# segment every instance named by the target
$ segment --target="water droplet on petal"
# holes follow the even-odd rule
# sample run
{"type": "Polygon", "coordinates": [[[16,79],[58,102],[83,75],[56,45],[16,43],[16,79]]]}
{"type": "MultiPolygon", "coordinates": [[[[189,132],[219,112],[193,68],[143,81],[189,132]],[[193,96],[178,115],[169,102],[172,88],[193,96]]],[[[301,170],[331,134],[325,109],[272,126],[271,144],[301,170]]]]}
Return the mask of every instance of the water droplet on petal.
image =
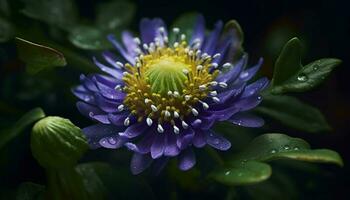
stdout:
{"type": "Polygon", "coordinates": [[[243,79],[247,77],[248,77],[249,73],[247,72],[243,72],[240,76],[241,79],[243,79]]]}
{"type": "Polygon", "coordinates": [[[214,139],[213,143],[215,144],[219,144],[220,142],[220,140],[218,139],[214,139]]]}
{"type": "Polygon", "coordinates": [[[297,78],[298,81],[304,82],[308,80],[308,77],[304,74],[300,74],[297,78]]]}
{"type": "Polygon", "coordinates": [[[116,144],[116,140],[112,137],[110,137],[109,139],[108,137],[108,142],[113,145],[114,144],[116,144]]]}

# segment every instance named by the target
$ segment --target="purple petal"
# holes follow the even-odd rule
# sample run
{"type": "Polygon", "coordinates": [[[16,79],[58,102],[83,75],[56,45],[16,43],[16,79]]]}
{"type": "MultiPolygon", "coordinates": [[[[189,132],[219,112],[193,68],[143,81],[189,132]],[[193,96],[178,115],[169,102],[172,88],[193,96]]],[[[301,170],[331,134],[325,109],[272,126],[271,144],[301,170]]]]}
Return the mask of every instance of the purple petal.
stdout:
{"type": "Polygon", "coordinates": [[[156,136],[157,135],[152,132],[153,131],[149,131],[142,139],[140,142],[135,145],[135,151],[142,154],[146,154],[150,152],[151,151],[151,147],[153,143],[156,136]]]}
{"type": "Polygon", "coordinates": [[[167,135],[167,143],[164,151],[164,155],[167,156],[177,156],[180,152],[180,150],[177,145],[177,139],[175,134],[170,133],[170,134],[167,135]]]}
{"type": "Polygon", "coordinates": [[[81,74],[80,76],[80,80],[84,87],[88,90],[93,92],[97,92],[98,90],[97,86],[96,85],[90,78],[92,76],[86,77],[85,75],[81,74]]]}
{"type": "Polygon", "coordinates": [[[177,146],[182,150],[187,148],[192,142],[194,136],[194,132],[192,128],[189,127],[188,129],[184,129],[183,134],[178,137],[177,142],[177,146]]]}
{"type": "Polygon", "coordinates": [[[126,47],[129,54],[134,56],[135,58],[136,54],[135,49],[138,48],[138,45],[135,43],[133,35],[128,31],[123,31],[122,34],[122,40],[125,47],[126,47]]]}
{"type": "Polygon", "coordinates": [[[122,80],[123,76],[122,71],[120,70],[113,69],[99,62],[96,58],[97,57],[93,57],[93,61],[95,64],[97,66],[104,72],[116,78],[117,79],[122,80]]]}
{"type": "Polygon", "coordinates": [[[115,63],[119,60],[117,58],[112,52],[108,51],[104,51],[102,54],[102,55],[105,60],[106,61],[112,66],[113,66],[115,70],[120,71],[121,71],[123,70],[119,68],[121,67],[119,66],[115,63]]]}
{"type": "Polygon", "coordinates": [[[146,131],[147,131],[147,126],[143,123],[136,123],[131,125],[123,132],[119,133],[120,136],[123,136],[129,138],[134,138],[138,136],[146,131]]]}
{"type": "Polygon", "coordinates": [[[110,114],[108,114],[108,118],[111,123],[117,126],[124,126],[124,121],[128,116],[129,114],[125,112],[124,113],[110,114]]]}
{"type": "Polygon", "coordinates": [[[180,156],[179,159],[178,168],[184,171],[191,169],[195,164],[196,163],[196,159],[194,154],[191,148],[187,148],[180,156]]]}
{"type": "Polygon", "coordinates": [[[134,65],[135,63],[135,61],[133,55],[130,55],[122,46],[117,40],[113,34],[111,34],[107,36],[108,39],[119,52],[130,64],[134,65]]]}
{"type": "Polygon", "coordinates": [[[233,81],[237,79],[239,75],[242,71],[246,65],[247,63],[248,57],[249,56],[245,55],[228,71],[228,72],[220,74],[217,78],[216,81],[221,82],[226,82],[228,83],[233,81]]]}
{"type": "Polygon", "coordinates": [[[81,114],[88,118],[93,119],[92,116],[97,115],[103,115],[107,114],[100,109],[92,105],[91,105],[80,101],[76,103],[77,108],[81,114]]]}
{"type": "Polygon", "coordinates": [[[206,140],[207,144],[208,144],[213,147],[219,150],[225,151],[229,149],[231,147],[231,143],[226,139],[220,135],[217,134],[210,130],[209,129],[207,134],[206,132],[206,140]]]}
{"type": "Polygon", "coordinates": [[[244,91],[241,96],[241,98],[243,98],[254,95],[258,94],[260,92],[268,86],[269,82],[269,80],[265,77],[258,80],[253,83],[252,83],[245,87],[244,91]]]}
{"type": "Polygon", "coordinates": [[[113,101],[109,100],[105,98],[99,94],[96,93],[95,96],[97,106],[102,110],[108,113],[111,113],[118,112],[118,107],[120,104],[120,103],[113,101]]]}
{"type": "Polygon", "coordinates": [[[72,93],[81,100],[91,104],[94,104],[95,103],[94,96],[90,93],[92,92],[87,91],[83,86],[80,85],[72,89],[72,93]]]}
{"type": "Polygon", "coordinates": [[[234,123],[232,124],[235,124],[240,126],[249,127],[260,127],[264,125],[264,120],[261,118],[257,116],[251,114],[245,113],[238,113],[234,115],[227,121],[234,123]]]}
{"type": "Polygon", "coordinates": [[[223,26],[223,22],[222,21],[218,21],[215,25],[215,27],[214,29],[209,36],[206,41],[203,50],[203,52],[208,53],[210,55],[212,55],[213,54],[217,44],[218,40],[219,37],[223,26]]]}
{"type": "Polygon", "coordinates": [[[142,172],[151,165],[151,164],[153,160],[149,155],[144,155],[136,153],[135,152],[132,158],[130,166],[131,172],[135,175],[136,175],[142,172]]]}
{"type": "Polygon", "coordinates": [[[195,135],[193,139],[193,145],[198,148],[201,148],[205,146],[206,145],[206,141],[205,134],[202,130],[196,130],[195,133],[195,135]]]}
{"type": "Polygon", "coordinates": [[[141,38],[143,43],[149,43],[154,42],[155,37],[159,36],[158,35],[158,29],[161,27],[165,27],[165,25],[164,23],[160,18],[150,19],[145,18],[141,20],[140,25],[141,38]]]}
{"type": "Polygon", "coordinates": [[[260,58],[257,64],[254,66],[242,72],[239,77],[242,81],[247,81],[251,79],[257,72],[260,68],[263,62],[263,58],[260,58]]]}
{"type": "MultiPolygon", "coordinates": [[[[193,44],[194,40],[199,39],[201,43],[200,44],[202,45],[204,41],[205,37],[205,20],[203,16],[202,15],[198,15],[197,20],[196,18],[195,26],[193,31],[192,36],[190,43],[191,44],[193,44]]],[[[199,49],[201,47],[200,45],[199,49]]]]}
{"type": "Polygon", "coordinates": [[[153,174],[156,176],[158,176],[162,170],[163,170],[167,163],[168,163],[169,159],[168,157],[164,157],[160,158],[156,160],[155,161],[153,165],[153,174]]]}
{"type": "Polygon", "coordinates": [[[88,140],[88,142],[92,148],[96,148],[100,147],[100,146],[99,142],[101,138],[109,136],[115,135],[121,130],[116,127],[111,125],[97,124],[82,129],[82,131],[87,138],[88,140]]]}
{"type": "Polygon", "coordinates": [[[246,111],[254,108],[258,105],[259,105],[262,100],[262,97],[259,95],[254,95],[245,98],[239,99],[234,105],[234,107],[239,109],[241,111],[246,111]]]}
{"type": "Polygon", "coordinates": [[[151,157],[154,159],[158,158],[162,156],[164,151],[166,142],[165,139],[166,138],[164,133],[154,133],[157,134],[153,143],[151,147],[151,157]]]}
{"type": "Polygon", "coordinates": [[[108,136],[100,139],[99,142],[99,143],[102,147],[111,149],[115,149],[119,148],[123,146],[126,141],[127,143],[127,138],[120,137],[116,134],[112,135],[114,136],[108,136]]]}

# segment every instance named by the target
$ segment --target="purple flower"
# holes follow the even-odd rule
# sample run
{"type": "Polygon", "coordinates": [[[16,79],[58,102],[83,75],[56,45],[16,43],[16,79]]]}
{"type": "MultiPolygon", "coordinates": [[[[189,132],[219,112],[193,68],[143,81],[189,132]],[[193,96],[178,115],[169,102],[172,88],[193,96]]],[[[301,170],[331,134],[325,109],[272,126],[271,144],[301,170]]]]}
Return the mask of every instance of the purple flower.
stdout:
{"type": "Polygon", "coordinates": [[[73,93],[81,100],[77,104],[78,109],[82,114],[96,122],[96,124],[83,129],[92,149],[101,147],[115,149],[124,146],[134,152],[131,162],[131,171],[135,174],[140,173],[153,163],[160,171],[170,157],[177,157],[180,170],[187,170],[193,167],[196,161],[192,148],[201,148],[207,145],[222,151],[228,150],[231,144],[226,138],[210,130],[216,121],[227,121],[240,126],[251,127],[260,127],[264,123],[263,119],[246,112],[258,106],[262,99],[259,93],[268,85],[268,79],[262,78],[251,83],[247,82],[256,74],[262,63],[262,58],[254,67],[246,68],[248,55],[244,55],[237,61],[233,61],[239,47],[235,29],[223,30],[223,22],[217,22],[213,31],[208,34],[205,33],[205,26],[203,17],[199,15],[191,37],[182,34],[179,28],[175,28],[169,33],[161,19],[143,19],[140,24],[140,38],[126,31],[122,33],[121,44],[112,34],[108,38],[123,58],[120,58],[108,51],[102,53],[103,63],[93,57],[93,61],[105,74],[80,75],[81,85],[73,89],[73,93]]]}

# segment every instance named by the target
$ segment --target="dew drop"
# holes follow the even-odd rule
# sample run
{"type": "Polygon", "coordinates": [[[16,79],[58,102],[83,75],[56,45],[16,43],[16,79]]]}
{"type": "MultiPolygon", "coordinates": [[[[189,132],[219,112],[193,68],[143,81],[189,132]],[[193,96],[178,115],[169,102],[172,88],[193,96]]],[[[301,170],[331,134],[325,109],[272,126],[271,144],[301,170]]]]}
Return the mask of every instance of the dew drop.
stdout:
{"type": "Polygon", "coordinates": [[[249,73],[247,72],[243,72],[240,76],[241,79],[243,79],[247,77],[248,77],[249,73]]]}
{"type": "Polygon", "coordinates": [[[232,172],[230,171],[226,171],[225,174],[226,176],[230,174],[232,172]]]}
{"type": "Polygon", "coordinates": [[[238,173],[238,175],[240,178],[243,174],[244,173],[238,173]]]}
{"type": "Polygon", "coordinates": [[[289,150],[291,148],[287,145],[285,145],[284,148],[285,150],[289,150]]]}
{"type": "Polygon", "coordinates": [[[319,65],[315,65],[313,68],[314,71],[315,69],[315,71],[319,69],[319,65]]]}
{"type": "Polygon", "coordinates": [[[273,149],[271,151],[272,155],[273,154],[277,152],[277,150],[273,149]]]}
{"type": "Polygon", "coordinates": [[[297,78],[298,81],[304,82],[308,80],[308,77],[304,74],[300,74],[297,78]]]}
{"type": "Polygon", "coordinates": [[[213,143],[215,144],[219,144],[220,142],[220,140],[218,139],[214,139],[213,143]]]}
{"type": "Polygon", "coordinates": [[[298,147],[294,147],[294,151],[295,149],[296,151],[300,149],[298,147]]]}
{"type": "Polygon", "coordinates": [[[109,139],[108,137],[108,142],[113,145],[116,144],[116,140],[112,137],[110,137],[109,139]]]}

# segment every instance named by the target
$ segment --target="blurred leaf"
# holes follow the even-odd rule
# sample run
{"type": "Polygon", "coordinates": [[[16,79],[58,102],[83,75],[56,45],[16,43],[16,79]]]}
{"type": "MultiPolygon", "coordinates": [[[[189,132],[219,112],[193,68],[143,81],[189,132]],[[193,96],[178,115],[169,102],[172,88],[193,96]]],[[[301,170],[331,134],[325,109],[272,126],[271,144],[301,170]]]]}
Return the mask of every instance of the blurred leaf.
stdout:
{"type": "Polygon", "coordinates": [[[210,174],[210,177],[214,178],[214,181],[215,180],[226,185],[244,185],[257,183],[265,180],[269,178],[271,174],[271,167],[267,164],[261,162],[253,161],[250,161],[246,162],[234,162],[231,166],[223,168],[216,170],[210,174]]]}
{"type": "Polygon", "coordinates": [[[330,131],[331,129],[325,118],[321,112],[316,108],[302,102],[294,97],[278,95],[265,95],[264,100],[260,106],[256,108],[256,112],[257,111],[282,123],[283,124],[302,131],[313,133],[321,132],[326,131],[330,131]]]}
{"type": "Polygon", "coordinates": [[[11,23],[1,17],[0,18],[0,42],[5,42],[12,38],[12,37],[14,33],[13,27],[12,27],[11,23]]]}
{"type": "Polygon", "coordinates": [[[268,161],[280,159],[288,159],[304,161],[310,162],[325,163],[329,163],[336,164],[343,167],[343,162],[341,158],[337,152],[331,150],[325,149],[318,149],[314,150],[310,149],[310,145],[305,141],[299,138],[294,138],[283,134],[275,133],[269,133],[257,137],[241,152],[236,155],[232,158],[233,162],[254,160],[255,161],[268,161]]]}
{"type": "MultiPolygon", "coordinates": [[[[154,197],[150,186],[148,186],[146,182],[139,177],[131,175],[130,171],[121,168],[115,169],[109,165],[104,163],[96,163],[90,163],[82,164],[77,167],[78,172],[84,176],[83,179],[84,183],[89,187],[94,186],[94,188],[88,188],[88,192],[95,192],[96,190],[103,191],[107,191],[107,199],[154,199],[154,197]],[[102,189],[103,186],[106,189],[102,189]]],[[[98,198],[101,199],[101,196],[98,198]]]]}
{"type": "Polygon", "coordinates": [[[54,26],[57,26],[65,30],[70,30],[71,27],[76,24],[78,17],[77,13],[76,6],[73,0],[49,0],[51,1],[45,0],[21,0],[25,3],[25,7],[22,11],[23,14],[31,18],[37,19],[47,23],[54,26]]]}
{"type": "Polygon", "coordinates": [[[317,60],[303,67],[299,70],[297,74],[295,74],[282,84],[272,88],[272,93],[279,94],[289,92],[301,92],[306,91],[318,85],[331,73],[333,69],[341,63],[341,60],[333,58],[322,58],[324,59],[317,60]]]}
{"type": "Polygon", "coordinates": [[[283,48],[280,54],[275,63],[273,79],[272,80],[272,85],[274,86],[282,84],[292,76],[297,73],[298,70],[302,67],[301,62],[301,43],[299,39],[295,37],[288,41],[283,48]]]}
{"type": "Polygon", "coordinates": [[[16,38],[16,43],[18,52],[20,59],[26,63],[27,64],[26,68],[28,73],[33,74],[34,74],[46,68],[48,68],[56,66],[64,66],[67,64],[63,54],[60,52],[52,48],[37,44],[31,42],[20,38],[16,38]]]}
{"type": "Polygon", "coordinates": [[[13,126],[10,130],[5,132],[1,131],[0,140],[0,149],[10,141],[18,135],[26,128],[30,125],[42,118],[46,116],[45,115],[44,111],[40,108],[36,108],[28,112],[19,119],[13,126]]]}
{"type": "Polygon", "coordinates": [[[102,3],[98,6],[97,10],[97,14],[96,25],[102,29],[105,30],[111,30],[115,31],[116,29],[124,27],[130,23],[135,13],[136,9],[135,5],[133,3],[126,1],[112,1],[110,2],[102,3]]]}
{"type": "Polygon", "coordinates": [[[231,45],[234,46],[230,49],[235,49],[233,60],[236,61],[239,59],[240,59],[244,52],[243,44],[244,40],[244,34],[241,27],[237,21],[235,20],[231,20],[227,22],[224,28],[224,33],[226,33],[231,32],[229,33],[235,35],[235,38],[237,38],[237,40],[234,40],[231,45]]]}
{"type": "Polygon", "coordinates": [[[99,50],[108,49],[112,47],[111,43],[106,38],[107,34],[100,30],[96,28],[88,26],[79,26],[75,28],[74,28],[70,34],[69,39],[73,45],[74,44],[77,47],[88,50],[99,50]]]}
{"type": "Polygon", "coordinates": [[[10,6],[8,2],[8,0],[0,0],[0,15],[7,17],[9,17],[11,14],[11,10],[10,6]]]}
{"type": "Polygon", "coordinates": [[[21,183],[21,184],[17,190],[16,200],[36,200],[43,199],[43,194],[45,191],[45,187],[41,185],[29,182],[23,182],[25,183],[21,183]]]}

